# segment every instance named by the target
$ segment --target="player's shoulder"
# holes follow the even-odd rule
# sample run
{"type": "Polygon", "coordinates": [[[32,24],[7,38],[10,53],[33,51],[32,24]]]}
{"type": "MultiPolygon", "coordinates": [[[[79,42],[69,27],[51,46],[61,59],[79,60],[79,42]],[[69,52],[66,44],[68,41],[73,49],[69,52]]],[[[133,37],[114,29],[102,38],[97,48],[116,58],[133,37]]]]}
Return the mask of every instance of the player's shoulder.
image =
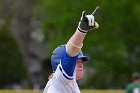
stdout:
{"type": "Polygon", "coordinates": [[[131,83],[127,85],[127,89],[133,88],[137,85],[135,83],[131,83]]]}

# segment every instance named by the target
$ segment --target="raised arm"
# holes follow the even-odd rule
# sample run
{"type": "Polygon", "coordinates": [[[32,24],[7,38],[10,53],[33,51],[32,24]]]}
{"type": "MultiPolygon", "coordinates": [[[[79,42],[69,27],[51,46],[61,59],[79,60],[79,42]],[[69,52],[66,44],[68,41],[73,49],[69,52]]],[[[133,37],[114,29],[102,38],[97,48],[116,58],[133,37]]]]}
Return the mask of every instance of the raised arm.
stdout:
{"type": "Polygon", "coordinates": [[[72,57],[77,55],[81,49],[82,48],[84,39],[88,31],[94,29],[98,28],[100,26],[96,23],[98,22],[95,22],[95,18],[94,15],[95,17],[94,13],[95,14],[97,10],[96,8],[95,10],[92,14],[88,15],[85,14],[85,11],[82,12],[82,14],[81,19],[77,28],[75,32],[71,38],[69,40],[66,45],[66,51],[68,55],[72,57]]]}

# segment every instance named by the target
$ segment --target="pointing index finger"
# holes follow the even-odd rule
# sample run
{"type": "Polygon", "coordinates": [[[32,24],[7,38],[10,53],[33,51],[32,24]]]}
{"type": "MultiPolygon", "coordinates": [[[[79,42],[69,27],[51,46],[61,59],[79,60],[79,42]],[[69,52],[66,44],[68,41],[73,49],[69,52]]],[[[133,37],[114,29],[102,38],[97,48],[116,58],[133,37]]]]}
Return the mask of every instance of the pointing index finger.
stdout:
{"type": "Polygon", "coordinates": [[[99,10],[99,6],[97,6],[93,12],[92,15],[95,16],[96,16],[97,11],[99,10]]]}

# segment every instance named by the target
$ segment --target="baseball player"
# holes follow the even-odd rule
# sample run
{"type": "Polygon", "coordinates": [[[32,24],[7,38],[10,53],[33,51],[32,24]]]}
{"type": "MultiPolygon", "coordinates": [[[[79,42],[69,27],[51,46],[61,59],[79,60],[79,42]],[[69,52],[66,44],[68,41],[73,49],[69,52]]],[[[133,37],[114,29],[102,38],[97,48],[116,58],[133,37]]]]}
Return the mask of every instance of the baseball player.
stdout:
{"type": "Polygon", "coordinates": [[[129,84],[128,84],[126,89],[126,93],[140,93],[140,73],[139,72],[135,72],[135,74],[134,72],[132,76],[133,82],[129,84]]]}
{"type": "Polygon", "coordinates": [[[45,88],[43,93],[80,93],[80,91],[78,85],[76,81],[77,80],[81,79],[83,76],[83,62],[87,61],[90,59],[86,56],[84,56],[81,50],[81,49],[83,45],[83,41],[85,37],[89,30],[91,30],[95,28],[98,28],[99,26],[95,20],[94,13],[90,14],[91,15],[86,15],[84,10],[82,13],[81,19],[77,28],[75,32],[72,36],[67,43],[68,44],[58,46],[53,52],[51,59],[51,64],[54,72],[47,84],[45,88]]]}

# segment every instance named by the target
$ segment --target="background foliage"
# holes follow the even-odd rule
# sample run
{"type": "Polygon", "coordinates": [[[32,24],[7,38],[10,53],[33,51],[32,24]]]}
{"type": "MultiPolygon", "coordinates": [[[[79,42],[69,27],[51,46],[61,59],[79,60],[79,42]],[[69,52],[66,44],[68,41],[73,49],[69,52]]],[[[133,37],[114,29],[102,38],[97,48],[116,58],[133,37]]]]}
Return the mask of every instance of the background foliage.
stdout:
{"type": "MultiPolygon", "coordinates": [[[[139,29],[140,29],[140,0],[120,0],[122,1],[114,0],[79,0],[81,1],[73,0],[47,0],[37,1],[35,2],[30,1],[34,4],[34,12],[32,18],[40,21],[42,25],[42,30],[45,36],[45,39],[48,44],[49,49],[48,54],[49,52],[49,59],[54,48],[61,44],[65,44],[67,41],[75,31],[81,16],[82,11],[85,10],[89,14],[93,12],[94,8],[98,5],[101,7],[96,17],[96,21],[100,24],[100,28],[96,30],[90,31],[86,37],[83,49],[84,53],[90,56],[90,63],[86,64],[86,68],[91,68],[90,75],[84,75],[88,76],[85,80],[80,86],[82,88],[100,88],[104,89],[109,88],[125,88],[126,84],[131,80],[131,74],[136,71],[140,71],[140,33],[139,29]]],[[[9,59],[14,60],[10,62],[15,62],[17,70],[12,73],[13,77],[19,77],[18,79],[14,78],[7,82],[11,82],[20,79],[25,78],[25,74],[17,74],[21,72],[26,72],[23,67],[22,63],[18,64],[19,60],[22,61],[22,58],[20,54],[15,41],[12,41],[11,36],[2,33],[8,33],[6,29],[11,28],[7,26],[3,29],[2,27],[0,30],[0,58],[0,64],[5,64],[0,66],[0,75],[4,75],[5,67],[3,66],[12,66],[12,63],[8,63],[9,59]],[[10,48],[11,44],[16,46],[10,48]],[[6,38],[5,43],[3,39],[3,38],[6,38]],[[10,49],[10,54],[8,50],[8,49],[10,49]],[[6,44],[6,40],[8,41],[6,44]],[[14,55],[12,51],[14,51],[14,55]]],[[[8,73],[6,72],[4,78],[5,83],[8,77],[8,73]]],[[[0,82],[4,79],[0,77],[0,82]]],[[[10,68],[6,70],[9,71],[10,68]]]]}
{"type": "Polygon", "coordinates": [[[11,83],[15,83],[19,82],[25,78],[26,78],[26,72],[27,74],[26,70],[25,65],[23,62],[23,58],[21,54],[21,52],[18,45],[17,44],[15,40],[12,36],[8,31],[9,27],[7,26],[9,26],[7,23],[2,26],[4,27],[1,27],[0,32],[0,86],[3,86],[11,83]]]}
{"type": "Polygon", "coordinates": [[[95,0],[97,1],[87,0],[78,1],[72,0],[74,1],[66,0],[68,1],[63,0],[59,0],[60,3],[55,3],[55,0],[48,0],[44,2],[44,7],[47,13],[47,16],[45,21],[44,22],[44,29],[46,37],[46,39],[50,42],[50,46],[51,52],[57,45],[61,44],[66,43],[68,39],[69,39],[74,32],[80,19],[81,13],[84,9],[88,13],[92,13],[95,7],[98,5],[100,6],[100,10],[96,18],[96,21],[100,24],[100,28],[97,30],[88,33],[87,37],[85,40],[84,44],[83,51],[91,57],[91,58],[90,62],[86,65],[88,68],[91,67],[95,69],[95,73],[90,75],[83,85],[80,87],[87,88],[124,88],[126,84],[130,81],[131,75],[134,71],[140,71],[139,63],[140,43],[139,39],[140,31],[139,33],[140,18],[137,16],[140,15],[140,9],[139,5],[140,5],[139,1],[135,0],[134,1],[130,0],[122,0],[118,2],[117,0],[111,1],[113,0],[102,1],[104,0],[95,0]]]}

